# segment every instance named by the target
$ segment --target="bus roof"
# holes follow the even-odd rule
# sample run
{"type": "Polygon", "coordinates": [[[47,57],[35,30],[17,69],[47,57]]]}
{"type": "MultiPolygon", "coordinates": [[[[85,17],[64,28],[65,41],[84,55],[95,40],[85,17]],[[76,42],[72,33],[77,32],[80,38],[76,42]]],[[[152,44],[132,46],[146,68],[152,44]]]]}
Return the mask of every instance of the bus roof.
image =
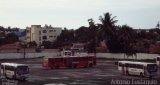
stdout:
{"type": "Polygon", "coordinates": [[[117,62],[125,63],[138,64],[144,64],[142,65],[146,64],[144,65],[149,64],[156,64],[154,63],[143,62],[133,61],[119,61],[117,62]]]}
{"type": "Polygon", "coordinates": [[[11,66],[15,67],[22,66],[28,66],[26,64],[22,64],[12,63],[1,63],[1,65],[11,66]]]}

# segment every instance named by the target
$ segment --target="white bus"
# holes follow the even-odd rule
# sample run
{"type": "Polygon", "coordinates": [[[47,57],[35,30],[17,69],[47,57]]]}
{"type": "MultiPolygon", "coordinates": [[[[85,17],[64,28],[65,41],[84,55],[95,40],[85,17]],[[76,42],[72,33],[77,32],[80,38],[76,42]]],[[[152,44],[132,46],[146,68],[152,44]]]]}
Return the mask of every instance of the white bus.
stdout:
{"type": "Polygon", "coordinates": [[[157,56],[156,61],[157,64],[160,68],[160,56],[157,56]]]}
{"type": "Polygon", "coordinates": [[[23,64],[9,63],[1,63],[1,76],[2,76],[6,78],[16,79],[21,80],[26,80],[27,77],[28,79],[29,73],[29,69],[27,65],[23,64]]]}
{"type": "Polygon", "coordinates": [[[143,62],[129,61],[119,61],[118,64],[118,70],[120,71],[125,75],[138,75],[142,77],[151,77],[156,76],[158,71],[158,67],[156,63],[151,63],[143,62]]]}

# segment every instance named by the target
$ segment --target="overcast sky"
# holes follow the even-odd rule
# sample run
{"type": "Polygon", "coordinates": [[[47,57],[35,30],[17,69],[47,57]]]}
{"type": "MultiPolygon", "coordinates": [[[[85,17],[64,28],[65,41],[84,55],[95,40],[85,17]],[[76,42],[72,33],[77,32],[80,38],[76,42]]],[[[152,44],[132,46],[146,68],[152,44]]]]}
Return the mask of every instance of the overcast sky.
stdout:
{"type": "Polygon", "coordinates": [[[26,26],[35,25],[40,25],[44,26],[46,24],[51,25],[54,27],[66,27],[70,29],[72,28],[76,29],[80,27],[81,26],[88,26],[88,22],[86,21],[90,18],[93,18],[96,23],[99,23],[99,16],[104,14],[104,13],[108,12],[112,13],[113,16],[117,16],[117,18],[116,18],[118,21],[117,25],[121,25],[126,24],[132,27],[137,28],[144,28],[142,29],[149,28],[154,28],[160,19],[160,0],[0,0],[0,26],[9,27],[7,26],[15,27],[19,27],[24,29],[26,26]]]}

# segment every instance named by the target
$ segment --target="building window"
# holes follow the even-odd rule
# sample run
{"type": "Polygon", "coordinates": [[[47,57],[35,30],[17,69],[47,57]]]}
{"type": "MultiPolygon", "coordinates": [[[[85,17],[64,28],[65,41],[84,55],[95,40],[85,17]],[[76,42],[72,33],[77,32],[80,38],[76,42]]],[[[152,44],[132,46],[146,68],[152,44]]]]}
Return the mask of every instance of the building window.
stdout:
{"type": "Polygon", "coordinates": [[[39,37],[39,41],[41,41],[41,37],[39,37]]]}
{"type": "Polygon", "coordinates": [[[47,31],[45,30],[43,30],[43,33],[47,33],[47,31]]]}
{"type": "Polygon", "coordinates": [[[49,36],[49,38],[52,38],[54,36],[49,36]]]}
{"type": "Polygon", "coordinates": [[[47,39],[47,36],[43,36],[43,39],[47,39]]]}
{"type": "Polygon", "coordinates": [[[53,32],[53,30],[49,30],[49,32],[53,32]]]}
{"type": "Polygon", "coordinates": [[[28,37],[27,35],[27,39],[30,39],[29,35],[28,37]]]}
{"type": "Polygon", "coordinates": [[[30,33],[29,29],[28,31],[27,29],[27,33],[30,33]]]}
{"type": "Polygon", "coordinates": [[[41,35],[41,31],[39,31],[39,35],[41,35]]]}

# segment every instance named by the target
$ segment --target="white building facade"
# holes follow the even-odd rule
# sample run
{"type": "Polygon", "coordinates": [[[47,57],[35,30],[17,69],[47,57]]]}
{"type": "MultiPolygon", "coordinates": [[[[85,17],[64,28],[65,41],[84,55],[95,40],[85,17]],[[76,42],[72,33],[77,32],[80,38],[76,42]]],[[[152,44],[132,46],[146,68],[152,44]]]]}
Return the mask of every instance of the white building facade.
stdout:
{"type": "Polygon", "coordinates": [[[62,30],[62,28],[61,27],[57,27],[47,26],[47,25],[43,27],[40,26],[42,25],[31,25],[31,27],[27,27],[26,30],[26,40],[27,42],[31,42],[35,41],[38,45],[40,45],[44,42],[42,41],[48,41],[52,42],[57,39],[57,37],[61,34],[62,30]]]}

